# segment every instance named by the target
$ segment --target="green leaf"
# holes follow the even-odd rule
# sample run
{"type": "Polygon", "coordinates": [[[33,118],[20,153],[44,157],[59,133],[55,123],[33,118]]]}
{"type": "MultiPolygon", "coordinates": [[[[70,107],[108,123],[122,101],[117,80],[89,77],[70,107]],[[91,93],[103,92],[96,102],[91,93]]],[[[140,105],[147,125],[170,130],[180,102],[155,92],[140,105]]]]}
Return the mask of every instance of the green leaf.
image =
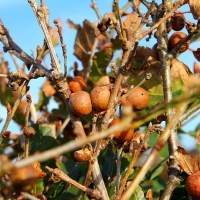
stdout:
{"type": "Polygon", "coordinates": [[[116,161],[115,163],[116,156],[114,152],[116,150],[109,147],[106,147],[100,154],[99,159],[100,167],[102,174],[104,180],[107,185],[109,179],[112,174],[116,175],[114,174],[117,174],[113,171],[116,166],[116,161]]]}
{"type": "Polygon", "coordinates": [[[64,173],[69,174],[72,172],[76,165],[76,163],[72,160],[68,160],[65,162],[61,162],[63,161],[56,162],[57,167],[63,171],[64,173]]]}
{"type": "Polygon", "coordinates": [[[154,179],[156,177],[163,171],[165,162],[168,160],[168,157],[167,157],[161,161],[155,168],[148,173],[149,175],[150,180],[154,179]]]}
{"type": "Polygon", "coordinates": [[[48,200],[52,200],[54,199],[62,193],[65,188],[66,184],[64,181],[58,181],[60,182],[56,182],[52,184],[46,196],[48,200]]]}
{"type": "MultiPolygon", "coordinates": [[[[155,145],[159,137],[160,136],[156,133],[152,133],[147,140],[147,143],[149,147],[153,148],[155,145]]],[[[167,141],[164,145],[164,146],[159,153],[160,156],[164,158],[168,156],[169,154],[168,150],[168,146],[167,141]]]]}
{"type": "Polygon", "coordinates": [[[41,110],[43,106],[44,106],[48,105],[50,98],[51,97],[46,97],[43,91],[41,89],[39,93],[39,98],[38,102],[35,106],[36,110],[41,110]]]}
{"type": "Polygon", "coordinates": [[[129,200],[146,200],[144,196],[144,193],[141,187],[139,186],[138,185],[134,192],[132,196],[131,196],[129,200]]]}
{"type": "Polygon", "coordinates": [[[41,152],[45,151],[49,149],[53,148],[57,146],[57,142],[52,133],[52,128],[49,126],[44,126],[40,125],[40,126],[37,124],[32,125],[32,126],[35,130],[36,131],[36,135],[34,137],[30,138],[30,153],[33,154],[38,151],[41,152]]]}
{"type": "Polygon", "coordinates": [[[196,146],[200,151],[200,144],[196,144],[196,146]]]}
{"type": "Polygon", "coordinates": [[[44,189],[45,185],[44,187],[44,178],[40,178],[39,180],[38,178],[35,188],[35,194],[38,194],[36,193],[41,192],[42,193],[44,189]]]}
{"type": "MultiPolygon", "coordinates": [[[[81,190],[76,187],[72,185],[67,191],[63,193],[55,199],[58,200],[74,199],[77,199],[77,196],[80,194],[81,190]]],[[[77,181],[78,182],[81,184],[84,184],[85,178],[85,176],[87,171],[85,168],[84,170],[80,170],[82,171],[77,181]]]]}
{"type": "Polygon", "coordinates": [[[101,77],[104,75],[106,75],[106,69],[110,62],[113,56],[113,51],[111,47],[105,47],[107,48],[103,48],[105,49],[96,53],[95,54],[96,59],[93,62],[90,75],[92,81],[95,82],[101,77]]]}

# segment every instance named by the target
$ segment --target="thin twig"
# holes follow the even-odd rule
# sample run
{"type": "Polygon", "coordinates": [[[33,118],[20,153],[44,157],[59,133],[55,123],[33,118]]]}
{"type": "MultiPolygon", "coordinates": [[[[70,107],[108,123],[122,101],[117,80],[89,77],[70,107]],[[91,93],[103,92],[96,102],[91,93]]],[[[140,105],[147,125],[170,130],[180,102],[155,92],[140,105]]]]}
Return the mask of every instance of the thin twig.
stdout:
{"type": "Polygon", "coordinates": [[[179,118],[180,123],[188,119],[188,117],[190,117],[193,113],[197,112],[200,108],[200,104],[197,104],[197,105],[189,109],[182,115],[180,119],[179,118]]]}
{"type": "Polygon", "coordinates": [[[97,15],[98,19],[101,19],[102,17],[97,6],[96,0],[92,0],[93,5],[93,9],[94,9],[97,15]]]}
{"type": "Polygon", "coordinates": [[[41,200],[33,196],[26,192],[21,192],[19,193],[30,200],[41,200]]]}
{"type": "MultiPolygon", "coordinates": [[[[28,127],[29,117],[30,112],[30,108],[32,101],[30,94],[27,94],[26,98],[27,102],[26,112],[25,113],[25,128],[28,127]]],[[[29,152],[29,139],[25,134],[26,139],[25,140],[25,158],[28,158],[29,152]]]]}
{"type": "Polygon", "coordinates": [[[117,197],[119,190],[120,185],[121,171],[121,164],[122,154],[123,146],[117,146],[116,149],[117,154],[117,158],[116,163],[117,161],[116,168],[117,168],[116,171],[116,190],[115,194],[117,197]]]}
{"type": "MultiPolygon", "coordinates": [[[[158,29],[160,37],[159,36],[158,43],[158,50],[160,62],[160,64],[162,72],[162,78],[163,86],[164,100],[166,102],[170,102],[172,99],[172,87],[171,82],[170,65],[170,61],[168,53],[168,41],[166,29],[166,22],[163,22],[159,27],[158,29]]],[[[163,200],[163,197],[165,200],[168,195],[168,200],[171,196],[171,194],[175,188],[176,186],[180,184],[180,180],[178,177],[180,169],[179,165],[178,167],[178,163],[173,157],[178,147],[177,144],[177,134],[174,126],[168,139],[169,153],[169,155],[171,155],[169,163],[168,178],[168,180],[163,193],[162,194],[161,199],[163,200]]],[[[173,112],[172,108],[169,108],[166,113],[166,124],[168,124],[171,120],[173,116],[173,112]]]]}
{"type": "Polygon", "coordinates": [[[61,134],[70,121],[70,116],[68,115],[67,117],[60,128],[59,127],[56,134],[57,136],[61,134]]]}
{"type": "Polygon", "coordinates": [[[58,24],[58,20],[54,20],[54,22],[56,26],[58,29],[58,31],[60,39],[62,49],[64,60],[64,76],[68,75],[67,74],[67,56],[66,51],[67,53],[66,44],[67,43],[64,43],[62,32],[62,27],[58,24]]]}
{"type": "Polygon", "coordinates": [[[33,118],[33,123],[36,123],[38,118],[37,116],[37,112],[34,104],[33,101],[30,106],[30,109],[31,115],[33,118]]]}
{"type": "Polygon", "coordinates": [[[99,41],[97,37],[95,37],[94,42],[91,48],[91,53],[89,59],[88,65],[85,75],[85,79],[86,83],[89,77],[90,73],[93,63],[93,59],[97,45],[98,45],[98,41],[99,41]]]}
{"type": "Polygon", "coordinates": [[[55,65],[60,75],[62,72],[62,71],[54,48],[52,42],[45,20],[45,16],[44,9],[43,10],[41,6],[39,9],[36,1],[37,0],[28,0],[29,4],[30,4],[37,19],[39,24],[40,25],[42,29],[48,46],[50,51],[51,56],[53,59],[55,65]]]}
{"type": "Polygon", "coordinates": [[[15,65],[18,70],[20,69],[20,67],[17,61],[15,56],[12,54],[10,54],[13,61],[15,65]]]}
{"type": "Polygon", "coordinates": [[[9,124],[13,117],[21,101],[21,100],[26,93],[27,83],[27,81],[24,81],[23,85],[18,97],[17,98],[11,111],[11,112],[8,113],[7,116],[6,120],[2,129],[0,136],[0,145],[3,140],[3,136],[2,138],[4,132],[6,131],[9,125],[9,124]]]}
{"type": "Polygon", "coordinates": [[[5,74],[0,74],[0,78],[7,78],[9,76],[5,74]]]}
{"type": "Polygon", "coordinates": [[[131,2],[127,2],[120,10],[120,15],[124,14],[122,13],[125,12],[130,6],[131,8],[132,3],[131,2]]]}
{"type": "Polygon", "coordinates": [[[121,17],[120,12],[118,1],[119,0],[114,0],[114,5],[116,9],[118,17],[119,17],[120,26],[122,35],[124,40],[126,39],[126,33],[125,33],[122,21],[121,17]]]}
{"type": "Polygon", "coordinates": [[[46,169],[54,175],[55,175],[61,179],[71,184],[72,184],[81,190],[86,193],[90,196],[98,199],[101,197],[101,191],[100,191],[97,189],[91,189],[84,186],[70,178],[70,177],[59,169],[57,168],[53,169],[47,166],[46,165],[46,169]]]}

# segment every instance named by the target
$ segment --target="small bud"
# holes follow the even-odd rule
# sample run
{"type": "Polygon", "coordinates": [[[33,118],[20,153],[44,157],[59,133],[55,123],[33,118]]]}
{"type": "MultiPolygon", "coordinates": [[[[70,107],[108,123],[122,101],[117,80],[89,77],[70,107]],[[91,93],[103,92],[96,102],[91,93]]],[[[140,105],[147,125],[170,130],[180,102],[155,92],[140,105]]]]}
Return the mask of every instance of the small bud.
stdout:
{"type": "Polygon", "coordinates": [[[7,138],[8,137],[10,136],[11,132],[9,131],[5,131],[2,135],[7,138]]]}
{"type": "Polygon", "coordinates": [[[41,51],[41,47],[38,45],[36,49],[37,52],[39,53],[41,51]]]}
{"type": "Polygon", "coordinates": [[[28,94],[26,96],[27,103],[31,103],[32,101],[31,96],[32,95],[28,94]]]}
{"type": "Polygon", "coordinates": [[[94,4],[90,4],[90,7],[94,9],[94,7],[95,9],[94,4]]]}
{"type": "Polygon", "coordinates": [[[198,73],[200,73],[200,69],[198,64],[195,62],[194,61],[193,69],[195,74],[198,73]]]}
{"type": "Polygon", "coordinates": [[[10,104],[8,102],[7,107],[7,111],[8,113],[11,112],[12,108],[10,104]]]}

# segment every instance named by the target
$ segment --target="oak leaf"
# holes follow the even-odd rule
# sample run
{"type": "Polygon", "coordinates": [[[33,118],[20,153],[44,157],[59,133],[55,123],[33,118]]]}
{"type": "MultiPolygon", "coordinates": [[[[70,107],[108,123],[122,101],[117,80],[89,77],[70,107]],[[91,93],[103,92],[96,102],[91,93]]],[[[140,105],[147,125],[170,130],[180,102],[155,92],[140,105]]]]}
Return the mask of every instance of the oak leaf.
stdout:
{"type": "Polygon", "coordinates": [[[179,146],[175,155],[175,157],[179,163],[179,164],[183,171],[187,173],[188,175],[192,175],[192,174],[197,172],[200,171],[200,160],[198,156],[198,155],[193,156],[186,152],[185,149],[179,146]]]}
{"type": "Polygon", "coordinates": [[[194,19],[198,19],[199,21],[200,17],[200,0],[189,0],[189,4],[191,12],[193,15],[194,19]]]}

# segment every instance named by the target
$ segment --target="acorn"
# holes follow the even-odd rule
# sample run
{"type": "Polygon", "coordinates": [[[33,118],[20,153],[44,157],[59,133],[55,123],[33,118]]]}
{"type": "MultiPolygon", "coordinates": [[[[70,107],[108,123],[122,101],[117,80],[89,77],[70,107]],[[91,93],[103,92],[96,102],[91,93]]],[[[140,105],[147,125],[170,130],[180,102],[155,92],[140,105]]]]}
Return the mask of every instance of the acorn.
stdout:
{"type": "Polygon", "coordinates": [[[92,105],[94,110],[99,112],[104,111],[108,108],[107,107],[110,97],[110,90],[108,86],[98,86],[96,87],[91,91],[90,96],[92,105]]]}
{"type": "Polygon", "coordinates": [[[18,191],[29,191],[34,188],[35,185],[38,179],[38,173],[36,169],[31,165],[28,166],[20,168],[14,168],[11,174],[11,183],[15,190],[18,191]]]}
{"type": "MultiPolygon", "coordinates": [[[[132,138],[134,130],[132,129],[124,129],[126,130],[116,132],[114,135],[113,139],[117,142],[119,143],[123,143],[130,140],[132,138]]],[[[120,123],[121,119],[120,118],[116,118],[110,123],[109,127],[113,126],[120,123]]]]}
{"type": "Polygon", "coordinates": [[[23,132],[25,136],[29,138],[33,137],[36,133],[35,129],[33,127],[29,126],[28,127],[24,127],[23,132]]]}
{"type": "Polygon", "coordinates": [[[92,105],[89,93],[88,93],[84,91],[79,91],[75,93],[71,93],[69,99],[69,104],[70,108],[75,115],[80,116],[85,116],[91,113],[92,111],[92,105]]]}
{"type": "Polygon", "coordinates": [[[148,105],[150,98],[148,92],[144,89],[140,87],[138,87],[130,93],[125,99],[122,99],[122,105],[129,105],[133,106],[133,107],[135,111],[139,111],[145,109],[148,105]]]}
{"type": "Polygon", "coordinates": [[[92,156],[92,151],[87,147],[85,148],[84,148],[80,150],[74,152],[74,158],[79,162],[86,162],[90,160],[91,160],[92,156]]]}
{"type": "Polygon", "coordinates": [[[191,196],[193,200],[199,200],[200,198],[200,171],[198,172],[193,174],[189,176],[188,177],[186,181],[185,187],[186,185],[186,190],[190,196],[191,196]]]}
{"type": "Polygon", "coordinates": [[[185,18],[183,14],[179,13],[175,13],[172,17],[172,29],[176,31],[179,31],[183,29],[185,25],[185,21],[184,23],[185,18]]]}
{"type": "MultiPolygon", "coordinates": [[[[181,43],[187,36],[185,33],[181,32],[177,32],[173,33],[169,39],[168,48],[170,50],[171,50],[181,43]]],[[[189,40],[183,45],[182,46],[179,51],[179,53],[181,53],[185,52],[188,48],[190,44],[190,40],[189,40]]]]}
{"type": "Polygon", "coordinates": [[[85,91],[87,87],[85,80],[80,76],[75,76],[69,83],[69,85],[70,91],[74,93],[78,91],[85,91]]]}

